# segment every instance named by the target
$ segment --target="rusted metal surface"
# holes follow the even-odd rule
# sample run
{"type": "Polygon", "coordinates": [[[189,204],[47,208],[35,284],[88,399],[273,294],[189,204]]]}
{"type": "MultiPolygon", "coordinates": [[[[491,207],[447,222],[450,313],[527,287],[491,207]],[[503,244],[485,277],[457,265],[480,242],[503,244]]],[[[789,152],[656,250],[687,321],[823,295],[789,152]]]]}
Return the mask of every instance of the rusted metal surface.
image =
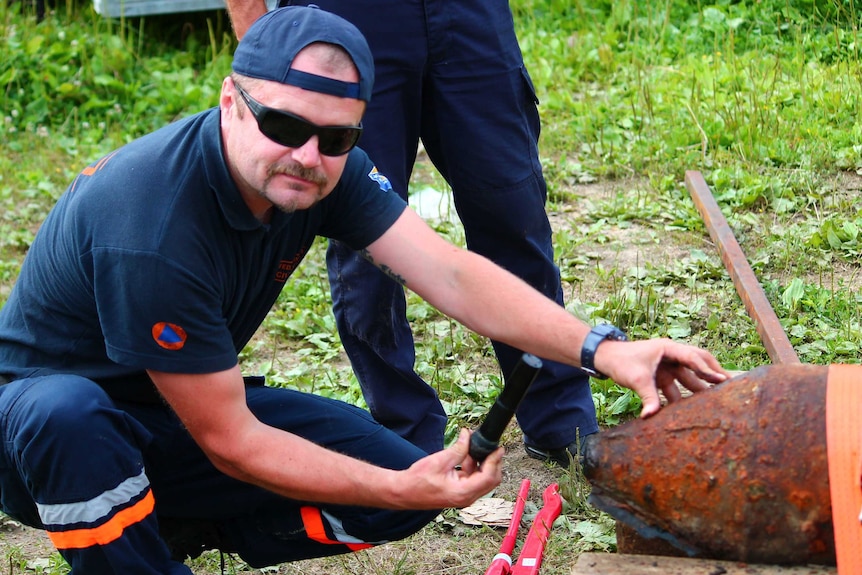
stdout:
{"type": "Polygon", "coordinates": [[[617,552],[621,554],[662,556],[686,557],[687,553],[683,550],[675,546],[666,540],[659,537],[655,537],[649,538],[641,536],[636,528],[622,521],[617,520],[615,523],[615,529],[617,552]]]}
{"type": "Polygon", "coordinates": [[[701,173],[697,171],[687,171],[685,177],[686,185],[707,227],[711,237],[716,244],[720,255],[749,314],[753,321],[769,356],[773,363],[801,363],[772,308],[725,218],[713,197],[701,173]]]}
{"type": "Polygon", "coordinates": [[[647,538],[660,537],[692,557],[786,565],[835,564],[835,556],[825,434],[825,401],[828,366],[792,364],[763,366],[665,408],[649,419],[632,421],[586,438],[584,472],[592,487],[591,502],[647,538]]]}

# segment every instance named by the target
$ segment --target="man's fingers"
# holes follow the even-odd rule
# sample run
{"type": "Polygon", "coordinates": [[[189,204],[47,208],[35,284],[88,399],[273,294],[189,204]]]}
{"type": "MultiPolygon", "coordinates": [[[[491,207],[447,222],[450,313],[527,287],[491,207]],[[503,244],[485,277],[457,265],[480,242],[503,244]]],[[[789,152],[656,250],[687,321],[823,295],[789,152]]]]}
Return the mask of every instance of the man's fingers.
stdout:
{"type": "Polygon", "coordinates": [[[453,456],[454,463],[453,468],[462,476],[469,476],[477,470],[479,466],[469,455],[470,440],[472,432],[463,427],[459,433],[458,439],[449,449],[453,456]]]}
{"type": "Polygon", "coordinates": [[[711,384],[718,384],[732,377],[711,353],[698,347],[680,343],[665,338],[631,342],[626,345],[627,355],[620,355],[623,345],[613,347],[609,345],[598,348],[607,352],[601,356],[601,366],[597,354],[596,365],[610,375],[619,383],[636,391],[642,400],[643,406],[640,416],[646,418],[658,412],[661,407],[659,389],[670,403],[681,399],[681,392],[676,382],[693,392],[703,391],[709,388],[711,384]]]}
{"type": "Polygon", "coordinates": [[[677,379],[672,376],[665,376],[661,378],[665,381],[660,383],[660,388],[664,395],[668,403],[673,403],[681,399],[682,395],[680,390],[676,383],[677,379]]]}
{"type": "Polygon", "coordinates": [[[676,370],[676,381],[687,389],[695,393],[709,389],[710,384],[699,376],[699,375],[689,369],[684,367],[681,367],[676,370]]]}
{"type": "Polygon", "coordinates": [[[689,369],[701,379],[713,383],[719,383],[724,381],[730,377],[729,373],[723,369],[715,357],[707,351],[702,349],[686,346],[688,353],[685,357],[680,358],[677,363],[689,369]]]}
{"type": "Polygon", "coordinates": [[[471,432],[467,428],[462,428],[459,432],[459,436],[452,448],[459,452],[461,455],[466,456],[469,450],[469,445],[471,432]]]}
{"type": "Polygon", "coordinates": [[[498,484],[502,477],[502,461],[505,449],[500,446],[487,456],[480,466],[480,472],[488,474],[495,478],[495,482],[498,484]]]}
{"type": "Polygon", "coordinates": [[[469,451],[470,433],[466,428],[461,428],[458,438],[455,443],[450,446],[448,450],[453,458],[457,459],[457,465],[463,465],[463,461],[467,456],[469,451]]]}
{"type": "Polygon", "coordinates": [[[642,410],[640,416],[642,418],[646,418],[658,412],[661,406],[657,388],[655,386],[651,386],[639,394],[642,401],[642,410]]]}

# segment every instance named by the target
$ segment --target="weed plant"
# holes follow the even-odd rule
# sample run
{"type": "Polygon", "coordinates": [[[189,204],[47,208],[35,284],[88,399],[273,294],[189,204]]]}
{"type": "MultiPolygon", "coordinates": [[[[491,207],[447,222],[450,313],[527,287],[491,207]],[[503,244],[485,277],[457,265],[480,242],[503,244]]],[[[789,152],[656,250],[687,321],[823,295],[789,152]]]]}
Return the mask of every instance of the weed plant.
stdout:
{"type": "MultiPolygon", "coordinates": [[[[858,363],[860,334],[859,256],[862,249],[862,128],[860,102],[859,12],[854,0],[617,0],[511,0],[511,5],[527,65],[537,90],[543,124],[541,146],[567,309],[589,322],[612,321],[636,337],[668,337],[707,346],[729,369],[746,370],[771,361],[683,183],[686,170],[701,170],[802,362],[810,363],[858,363]]],[[[37,23],[30,2],[0,2],[0,304],[5,301],[38,225],[77,172],[102,154],[173,120],[215,105],[235,43],[224,11],[114,20],[100,17],[86,0],[64,0],[37,23]]],[[[270,384],[295,387],[362,404],[361,394],[340,346],[331,311],[321,242],[293,278],[259,333],[240,355],[245,368],[268,375],[270,384]]],[[[503,382],[489,345],[408,293],[408,311],[417,341],[417,371],[437,389],[450,416],[449,438],[459,426],[476,426],[503,382]]],[[[641,405],[637,397],[610,382],[594,381],[594,397],[602,426],[615,425],[637,415],[641,405]]],[[[606,516],[591,516],[576,503],[564,515],[571,538],[587,542],[576,550],[613,548],[606,516]]],[[[445,189],[445,183],[420,155],[413,182],[445,189]]],[[[445,222],[434,225],[453,242],[464,243],[460,226],[445,222]]]]}

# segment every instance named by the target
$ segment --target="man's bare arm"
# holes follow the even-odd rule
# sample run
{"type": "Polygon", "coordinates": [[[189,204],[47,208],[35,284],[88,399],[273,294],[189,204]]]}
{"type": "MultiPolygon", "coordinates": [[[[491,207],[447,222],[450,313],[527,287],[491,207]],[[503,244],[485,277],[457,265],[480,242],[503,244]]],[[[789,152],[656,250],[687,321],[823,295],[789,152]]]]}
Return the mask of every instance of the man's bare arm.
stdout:
{"type": "MultiPolygon", "coordinates": [[[[385,266],[389,274],[443,312],[478,333],[541,357],[580,367],[580,352],[590,327],[519,278],[479,255],[450,244],[425,224],[413,210],[407,208],[391,228],[366,249],[378,268],[385,266]]],[[[605,341],[597,349],[594,359],[596,369],[637,392],[643,401],[642,416],[647,417],[660,409],[659,390],[671,401],[678,399],[676,380],[692,391],[705,390],[709,384],[724,381],[729,375],[707,350],[665,339],[652,339],[632,342],[605,341]]]]}
{"type": "Polygon", "coordinates": [[[149,371],[150,376],[161,394],[177,414],[196,442],[220,471],[234,478],[257,485],[289,498],[310,501],[394,509],[435,509],[466,506],[494,488],[500,482],[502,449],[488,457],[479,470],[468,455],[469,433],[465,431],[454,446],[421,459],[408,469],[401,471],[385,469],[326,449],[291,433],[266,425],[256,418],[247,406],[244,386],[239,366],[222,372],[197,375],[149,371]]]}

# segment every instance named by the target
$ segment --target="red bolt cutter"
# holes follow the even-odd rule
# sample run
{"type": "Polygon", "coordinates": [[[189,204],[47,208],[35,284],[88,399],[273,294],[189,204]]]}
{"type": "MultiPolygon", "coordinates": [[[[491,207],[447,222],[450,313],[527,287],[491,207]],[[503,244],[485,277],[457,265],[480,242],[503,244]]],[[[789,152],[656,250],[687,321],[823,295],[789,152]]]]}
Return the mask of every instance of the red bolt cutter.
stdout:
{"type": "Polygon", "coordinates": [[[514,548],[520,522],[530,485],[530,479],[524,479],[518,494],[510,524],[500,548],[500,552],[494,557],[485,575],[534,575],[538,574],[542,559],[544,548],[550,534],[551,527],[562,511],[562,501],[557,484],[550,484],[543,493],[543,507],[536,516],[526,538],[518,560],[513,567],[511,554],[514,548]]]}

